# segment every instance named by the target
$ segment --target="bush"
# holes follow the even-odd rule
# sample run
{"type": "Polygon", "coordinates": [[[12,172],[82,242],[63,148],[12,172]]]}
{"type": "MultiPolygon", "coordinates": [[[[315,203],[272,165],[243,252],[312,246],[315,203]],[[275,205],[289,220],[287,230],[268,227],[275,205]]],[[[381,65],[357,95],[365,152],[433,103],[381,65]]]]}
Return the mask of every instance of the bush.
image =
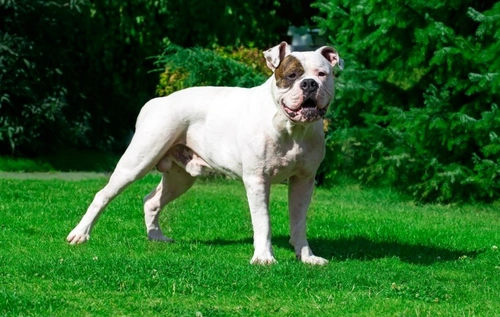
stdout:
{"type": "Polygon", "coordinates": [[[500,119],[498,108],[500,101],[500,64],[497,55],[500,50],[500,3],[469,1],[442,2],[434,1],[404,3],[375,0],[363,1],[325,0],[314,3],[321,13],[317,20],[346,61],[346,68],[339,80],[334,111],[330,114],[333,121],[327,137],[327,166],[324,170],[327,179],[339,173],[354,175],[366,184],[390,184],[414,195],[417,200],[444,202],[468,200],[488,200],[500,198],[500,119]]]}
{"type": "MultiPolygon", "coordinates": [[[[261,84],[266,80],[266,76],[260,72],[260,70],[231,58],[232,54],[225,53],[221,54],[222,50],[216,51],[199,48],[186,49],[172,44],[168,44],[165,49],[162,55],[158,56],[155,64],[165,70],[160,76],[160,82],[157,88],[157,93],[161,96],[167,95],[175,91],[189,87],[196,86],[228,86],[253,87],[261,84]]],[[[255,50],[245,50],[253,53],[249,55],[255,56],[255,50]]],[[[264,59],[262,56],[262,63],[265,64],[264,59]]]]}
{"type": "MultiPolygon", "coordinates": [[[[127,145],[139,108],[154,95],[158,75],[149,71],[155,66],[149,57],[158,55],[167,40],[182,46],[223,47],[266,47],[279,41],[288,26],[288,17],[292,16],[298,25],[306,23],[309,16],[298,15],[309,3],[295,0],[275,1],[254,0],[247,1],[141,0],[128,1],[102,0],[0,1],[0,100],[0,155],[29,156],[33,157],[57,152],[58,148],[77,148],[120,151],[127,145]]],[[[224,49],[221,55],[233,53],[224,49]]]]}
{"type": "Polygon", "coordinates": [[[67,44],[76,42],[75,34],[69,32],[72,21],[80,19],[79,7],[84,1],[74,0],[67,7],[56,2],[36,1],[1,1],[0,12],[3,17],[0,23],[0,143],[0,153],[12,153],[19,152],[26,155],[70,140],[75,143],[83,140],[88,127],[86,119],[89,114],[83,110],[77,111],[68,107],[69,98],[68,86],[63,83],[65,78],[70,75],[66,66],[73,59],[78,58],[78,52],[69,52],[67,44]]]}

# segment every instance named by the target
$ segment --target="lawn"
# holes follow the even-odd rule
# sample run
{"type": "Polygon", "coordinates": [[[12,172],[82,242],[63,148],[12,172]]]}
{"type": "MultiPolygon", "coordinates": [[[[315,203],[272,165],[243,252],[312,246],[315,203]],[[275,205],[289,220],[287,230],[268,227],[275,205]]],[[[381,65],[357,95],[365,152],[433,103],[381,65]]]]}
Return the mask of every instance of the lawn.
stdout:
{"type": "Polygon", "coordinates": [[[317,188],[309,214],[308,231],[311,245],[316,254],[328,258],[331,262],[322,268],[305,265],[297,261],[288,242],[288,226],[286,185],[273,186],[271,209],[274,250],[278,263],[271,266],[254,266],[249,264],[253,249],[250,220],[243,187],[239,182],[228,180],[201,180],[186,194],[168,206],[161,219],[165,233],[176,240],[172,245],[146,241],[141,200],[159,181],[159,175],[149,175],[129,188],[111,204],[98,221],[87,244],[69,247],[64,238],[79,220],[96,191],[105,184],[106,178],[99,174],[96,178],[46,179],[0,179],[0,315],[5,316],[469,316],[500,316],[500,204],[456,206],[418,205],[388,189],[363,189],[348,183],[332,188],[317,188]]]}

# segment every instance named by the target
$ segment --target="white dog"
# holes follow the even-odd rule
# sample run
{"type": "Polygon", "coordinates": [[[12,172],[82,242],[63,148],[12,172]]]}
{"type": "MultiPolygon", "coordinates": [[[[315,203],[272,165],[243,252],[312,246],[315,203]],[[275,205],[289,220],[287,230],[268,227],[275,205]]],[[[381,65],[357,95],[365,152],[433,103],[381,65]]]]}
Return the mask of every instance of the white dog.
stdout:
{"type": "Polygon", "coordinates": [[[288,180],[289,187],[290,243],[294,246],[296,255],[304,263],[323,265],[328,261],[313,254],[306,238],[306,213],[312,196],[315,174],[324,156],[324,135],[322,119],[334,95],[334,79],[331,68],[336,65],[342,66],[342,60],[333,48],[323,47],[315,51],[292,53],[288,44],[284,42],[264,52],[267,65],[274,73],[263,85],[251,88],[219,87],[195,87],[176,92],[166,97],[156,98],[145,104],[138,117],[135,134],[129,146],[119,161],[106,186],[97,193],[83,218],[67,237],[67,241],[72,244],[82,243],[88,240],[93,225],[103,210],[125,187],[146,174],[155,166],[163,174],[161,182],[144,200],[145,221],[149,240],[173,241],[162,233],[159,223],[160,212],[164,206],[184,193],[194,184],[196,177],[210,169],[243,179],[246,190],[254,234],[254,254],[250,263],[270,264],[275,262],[271,244],[271,229],[269,211],[270,184],[288,180]]]}

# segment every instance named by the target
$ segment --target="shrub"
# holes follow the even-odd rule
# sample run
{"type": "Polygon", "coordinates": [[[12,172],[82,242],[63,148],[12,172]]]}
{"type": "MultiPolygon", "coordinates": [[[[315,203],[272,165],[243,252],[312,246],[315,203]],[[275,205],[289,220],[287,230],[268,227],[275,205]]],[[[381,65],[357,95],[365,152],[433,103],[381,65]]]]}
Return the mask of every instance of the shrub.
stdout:
{"type": "MultiPolygon", "coordinates": [[[[218,45],[236,47],[241,45],[266,47],[270,43],[275,43],[286,30],[288,22],[286,17],[300,11],[304,4],[296,0],[287,0],[285,6],[276,1],[221,1],[139,0],[133,1],[99,0],[8,1],[0,0],[0,100],[0,155],[37,156],[56,152],[58,148],[89,148],[101,150],[122,150],[128,142],[139,108],[154,95],[158,77],[150,71],[154,66],[150,57],[158,54],[167,40],[186,47],[196,45],[212,48],[218,45]]],[[[299,22],[306,20],[301,14],[299,22]]]]}
{"type": "Polygon", "coordinates": [[[500,145],[498,137],[500,130],[500,119],[498,111],[500,83],[498,54],[500,34],[500,3],[468,1],[443,2],[439,1],[389,2],[378,0],[357,1],[337,0],[325,0],[314,3],[321,12],[317,20],[346,60],[346,68],[339,80],[335,108],[331,114],[333,122],[327,136],[327,166],[322,169],[330,180],[338,173],[347,173],[357,177],[366,184],[390,184],[414,195],[417,200],[444,202],[467,200],[489,200],[500,198],[500,145]]]}
{"type": "Polygon", "coordinates": [[[16,153],[31,154],[43,148],[47,148],[69,140],[75,143],[82,140],[87,128],[85,111],[75,111],[68,106],[69,95],[68,88],[63,82],[65,77],[69,76],[65,64],[77,56],[77,52],[69,52],[65,44],[74,40],[74,33],[68,31],[73,20],[78,20],[80,16],[79,9],[84,0],[73,0],[67,7],[56,2],[36,1],[0,1],[0,12],[3,17],[0,24],[0,153],[16,153]]]}
{"type": "MultiPolygon", "coordinates": [[[[160,81],[157,87],[157,93],[161,96],[167,95],[175,91],[185,88],[195,86],[228,86],[251,87],[262,84],[266,80],[266,76],[256,69],[248,65],[231,58],[231,54],[224,53],[225,57],[218,51],[209,50],[201,48],[183,48],[169,43],[162,54],[156,58],[156,65],[164,70],[160,77],[160,81]]],[[[262,64],[264,60],[262,56],[262,64]]]]}

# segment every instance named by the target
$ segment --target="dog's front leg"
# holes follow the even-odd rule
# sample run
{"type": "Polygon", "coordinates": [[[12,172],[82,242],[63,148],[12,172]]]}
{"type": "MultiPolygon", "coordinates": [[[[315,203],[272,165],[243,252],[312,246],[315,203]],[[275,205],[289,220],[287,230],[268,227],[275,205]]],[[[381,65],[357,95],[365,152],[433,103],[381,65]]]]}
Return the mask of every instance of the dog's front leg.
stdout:
{"type": "Polygon", "coordinates": [[[273,254],[271,242],[271,230],[269,210],[270,181],[264,177],[253,176],[248,176],[243,179],[245,186],[250,210],[254,236],[254,254],[250,262],[252,264],[271,264],[276,262],[273,254]]]}
{"type": "Polygon", "coordinates": [[[301,178],[294,176],[289,179],[289,188],[288,195],[290,219],[290,223],[291,237],[290,242],[294,247],[297,258],[305,263],[317,265],[325,265],[328,261],[320,257],[315,256],[309,246],[306,236],[306,215],[311,199],[314,186],[314,177],[306,178],[301,178]]]}

